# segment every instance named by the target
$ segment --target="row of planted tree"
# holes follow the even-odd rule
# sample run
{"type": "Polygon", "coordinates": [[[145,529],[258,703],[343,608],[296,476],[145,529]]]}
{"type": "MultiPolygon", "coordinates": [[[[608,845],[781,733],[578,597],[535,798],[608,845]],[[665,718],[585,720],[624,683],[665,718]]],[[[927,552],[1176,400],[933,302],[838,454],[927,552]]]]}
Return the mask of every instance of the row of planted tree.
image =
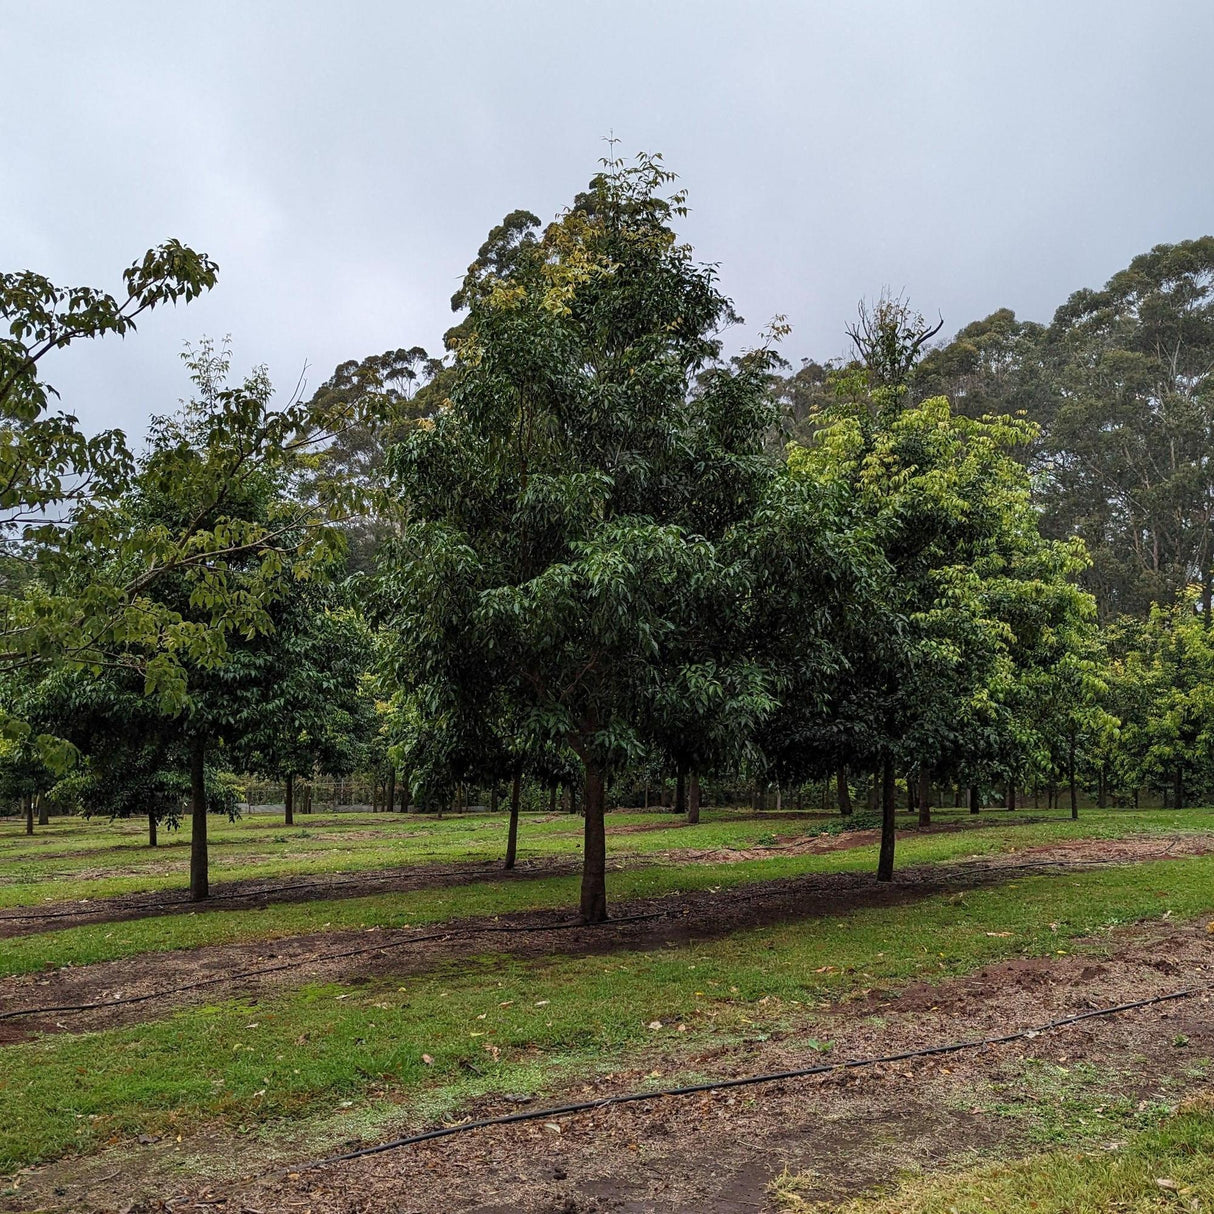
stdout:
{"type": "Polygon", "coordinates": [[[1081,534],[1043,535],[1034,421],[1014,413],[973,417],[913,390],[934,328],[894,298],[861,309],[851,361],[837,365],[789,444],[778,442],[789,387],[775,346],[787,329],[779,318],[753,347],[727,357],[724,336],[737,319],[715,276],[672,231],[685,203],[657,159],[610,163],[551,225],[517,211],[491,232],[452,303],[461,316],[439,361],[413,348],[342,365],[311,398],[276,403],[264,370],[230,383],[228,349],[206,342],[186,354],[195,396],[173,416],[153,419],[138,459],[115,431],[85,438],[74,418],[52,412],[41,361],[78,337],[127,331],[142,310],[210,288],[216,267],[179,244],[165,245],[128,270],[125,297],[56,287],[34,274],[5,275],[0,304],[11,331],[0,346],[0,404],[6,417],[4,779],[9,797],[53,796],[90,813],[192,819],[191,895],[207,897],[207,813],[236,811],[235,771],[282,782],[289,814],[317,777],[382,773],[382,803],[445,807],[476,785],[518,807],[523,785],[577,789],[584,818],[583,918],[606,917],[604,814],[609,784],[673,772],[676,804],[695,819],[702,781],[754,779],[785,789],[834,786],[841,809],[860,783],[874,790],[883,828],[878,876],[892,876],[899,791],[927,807],[932,788],[1058,791],[1094,784],[1100,799],[1163,788],[1176,806],[1214,785],[1214,649],[1195,599],[1183,590],[1148,616],[1099,621],[1081,534]]]}

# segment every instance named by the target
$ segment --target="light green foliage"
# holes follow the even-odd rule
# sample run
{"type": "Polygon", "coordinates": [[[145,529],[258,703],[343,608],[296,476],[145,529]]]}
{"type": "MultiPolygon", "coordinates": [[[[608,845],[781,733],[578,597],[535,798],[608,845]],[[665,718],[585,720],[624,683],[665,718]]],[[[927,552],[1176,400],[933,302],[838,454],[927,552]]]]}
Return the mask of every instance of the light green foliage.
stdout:
{"type": "Polygon", "coordinates": [[[1112,661],[1109,668],[1110,705],[1121,723],[1113,760],[1119,765],[1121,782],[1135,788],[1143,784],[1170,789],[1177,804],[1182,804],[1186,790],[1203,790],[1214,784],[1214,631],[1193,612],[1191,599],[1170,608],[1155,606],[1146,622],[1125,621],[1111,633],[1112,661]]]}

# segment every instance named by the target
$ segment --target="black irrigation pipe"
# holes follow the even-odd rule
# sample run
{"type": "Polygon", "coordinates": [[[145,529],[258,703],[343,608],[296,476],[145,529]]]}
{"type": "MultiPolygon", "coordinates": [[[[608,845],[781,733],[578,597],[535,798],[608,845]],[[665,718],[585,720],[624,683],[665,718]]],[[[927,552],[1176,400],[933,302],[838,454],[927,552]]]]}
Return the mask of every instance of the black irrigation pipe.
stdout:
{"type": "Polygon", "coordinates": [[[355,1160],[434,1140],[485,1128],[594,1111],[616,1105],[692,1095],[826,1074],[834,1071],[851,1070],[1012,1043],[1093,1018],[1106,1017],[1165,1002],[1191,997],[1210,988],[1208,984],[1186,988],[1145,999],[1106,1007],[1053,1020],[1045,1024],[1008,1034],[927,1047],[891,1055],[863,1058],[656,1090],[638,1091],[537,1110],[523,1111],[439,1128],[301,1165],[299,1171],[310,1170],[355,1160]]]}
{"type": "Polygon", "coordinates": [[[195,990],[312,965],[388,951],[435,940],[473,936],[489,933],[532,933],[586,928],[590,930],[627,923],[666,917],[672,912],[662,912],[616,917],[598,925],[585,924],[580,921],[565,921],[554,924],[495,925],[438,931],[398,940],[315,956],[306,956],[277,964],[220,975],[165,989],[115,999],[71,1005],[28,1007],[0,1012],[0,1021],[40,1015],[78,1013],[148,1002],[195,990]]]}

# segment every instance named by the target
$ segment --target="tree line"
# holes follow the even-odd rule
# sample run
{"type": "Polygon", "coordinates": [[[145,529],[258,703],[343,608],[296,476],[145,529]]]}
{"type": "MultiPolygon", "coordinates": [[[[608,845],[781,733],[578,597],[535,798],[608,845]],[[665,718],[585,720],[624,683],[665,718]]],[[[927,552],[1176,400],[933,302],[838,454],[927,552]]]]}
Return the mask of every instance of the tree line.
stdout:
{"type": "Polygon", "coordinates": [[[440,359],[414,346],[342,364],[310,398],[276,399],[264,368],[234,383],[227,346],[205,341],[185,354],[194,393],[176,413],[155,419],[137,456],[115,430],[86,437],[76,418],[56,409],[43,360],[76,340],[131,330],[146,309],[192,299],[217,281],[212,261],[172,241],[130,267],[119,294],[56,286],[29,271],[0,278],[0,411],[4,418],[0,558],[6,645],[0,671],[0,793],[32,810],[47,795],[92,814],[147,815],[150,827],[192,818],[191,896],[207,897],[207,815],[236,812],[233,771],[282,781],[288,816],[316,777],[382,772],[385,805],[448,805],[478,787],[510,805],[507,864],[513,864],[524,788],[575,791],[584,822],[583,919],[607,917],[605,816],[610,786],[674,783],[673,808],[697,821],[704,786],[744,778],[783,789],[833,785],[841,813],[866,786],[882,827],[878,877],[892,877],[899,796],[911,795],[928,823],[933,785],[964,790],[974,809],[991,788],[1018,795],[1093,787],[1100,802],[1160,789],[1178,806],[1214,785],[1209,448],[1214,352],[1214,240],[1152,249],[1099,291],[1078,291],[1045,327],[999,312],[946,340],[900,297],[861,305],[848,358],[791,369],[780,355],[782,317],[739,353],[729,343],[740,321],[717,276],[675,233],[687,201],[658,157],[608,162],[552,223],[515,211],[490,232],[451,303],[458,317],[440,359]]]}

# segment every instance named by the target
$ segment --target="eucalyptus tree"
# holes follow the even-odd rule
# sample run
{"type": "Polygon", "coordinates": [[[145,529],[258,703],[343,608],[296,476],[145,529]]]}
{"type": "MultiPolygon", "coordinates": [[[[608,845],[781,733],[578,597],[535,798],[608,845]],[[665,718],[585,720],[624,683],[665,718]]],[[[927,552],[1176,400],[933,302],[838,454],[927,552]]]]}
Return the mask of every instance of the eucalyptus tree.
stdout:
{"type": "Polygon", "coordinates": [[[1039,468],[1047,525],[1054,534],[1083,536],[1094,562],[1085,580],[1096,595],[1106,618],[1120,612],[1145,614],[1151,602],[1173,602],[1191,582],[1199,584],[1207,620],[1214,591],[1214,296],[1214,236],[1152,248],[1113,276],[1102,289],[1077,291],[1056,313],[1048,333],[1048,357],[1056,394],[1039,468]]]}
{"type": "MultiPolygon", "coordinates": [[[[1022,416],[1042,427],[1048,427],[1056,400],[1053,372],[1047,357],[1046,325],[1018,319],[1013,311],[1004,308],[965,326],[951,340],[925,351],[922,361],[914,368],[910,383],[912,395],[917,402],[939,396],[948,396],[954,412],[977,419],[987,416],[1022,416]]],[[[1021,449],[1017,456],[1027,462],[1040,451],[1041,436],[1021,449]]]]}
{"type": "Polygon", "coordinates": [[[310,407],[330,416],[344,415],[356,420],[338,430],[317,454],[315,470],[303,478],[301,496],[322,495],[335,480],[362,488],[367,508],[344,517],[341,524],[347,542],[346,565],[351,572],[369,574],[374,568],[376,551],[399,526],[395,499],[382,493],[385,451],[408,427],[433,414],[442,399],[444,375],[442,360],[431,355],[416,345],[341,363],[313,394],[310,407]]]}
{"type": "MultiPolygon", "coordinates": [[[[729,365],[720,362],[721,328],[737,319],[710,266],[699,265],[671,227],[685,209],[682,192],[667,193],[672,176],[655,157],[608,163],[567,211],[545,229],[517,215],[472,265],[457,300],[469,313],[450,336],[454,361],[447,406],[393,449],[388,460],[409,519],[381,573],[376,605],[398,644],[391,662],[415,718],[452,724],[453,737],[480,738],[488,729],[480,717],[507,701],[529,752],[562,742],[577,754],[584,773],[585,832],[581,916],[590,923],[606,918],[604,792],[607,770],[644,754],[661,689],[701,658],[679,642],[714,613],[724,621],[747,586],[717,548],[723,536],[752,509],[775,470],[761,448],[771,418],[769,388],[774,356],[764,347],[729,365]]],[[[752,695],[759,674],[746,654],[705,675],[728,699],[752,695]]]]}

